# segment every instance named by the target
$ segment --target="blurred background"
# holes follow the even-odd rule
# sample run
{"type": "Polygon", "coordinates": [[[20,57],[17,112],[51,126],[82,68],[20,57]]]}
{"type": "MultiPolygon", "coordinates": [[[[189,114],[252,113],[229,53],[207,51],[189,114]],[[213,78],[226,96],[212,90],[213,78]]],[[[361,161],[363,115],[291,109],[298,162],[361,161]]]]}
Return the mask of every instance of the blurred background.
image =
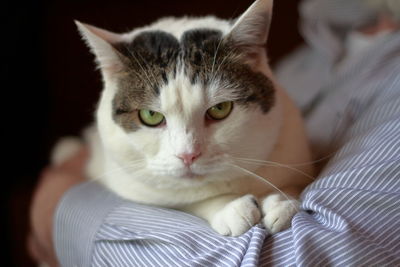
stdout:
{"type": "MultiPolygon", "coordinates": [[[[32,0],[25,3],[20,1],[10,1],[2,4],[1,75],[5,80],[2,84],[1,96],[3,140],[6,148],[1,187],[2,204],[5,215],[2,228],[4,233],[2,266],[35,266],[26,252],[25,240],[28,232],[29,205],[31,196],[41,170],[46,166],[51,147],[59,137],[66,135],[79,135],[83,127],[92,121],[95,105],[102,88],[100,74],[95,69],[93,57],[80,39],[73,22],[75,19],[117,32],[124,32],[149,23],[162,16],[200,15],[213,14],[223,18],[233,18],[240,15],[254,0],[206,0],[198,1],[178,0],[120,1],[90,0],[48,1],[32,0]]],[[[298,32],[298,0],[275,0],[273,21],[268,46],[268,52],[272,65],[302,42],[298,32]]]]}

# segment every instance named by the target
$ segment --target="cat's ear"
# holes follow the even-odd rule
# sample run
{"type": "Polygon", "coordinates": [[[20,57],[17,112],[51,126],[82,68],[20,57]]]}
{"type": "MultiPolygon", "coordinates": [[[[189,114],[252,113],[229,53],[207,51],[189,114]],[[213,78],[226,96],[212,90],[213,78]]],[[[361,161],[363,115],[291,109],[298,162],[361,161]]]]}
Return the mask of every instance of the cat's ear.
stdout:
{"type": "Polygon", "coordinates": [[[122,70],[123,64],[121,54],[112,46],[123,41],[122,36],[119,34],[113,33],[90,25],[75,21],[75,22],[82,37],[83,38],[93,54],[96,56],[96,60],[100,69],[106,74],[112,74],[118,72],[122,70]]]}
{"type": "Polygon", "coordinates": [[[271,22],[272,14],[273,0],[256,0],[240,17],[236,19],[234,23],[228,36],[233,41],[234,45],[242,47],[246,49],[250,54],[257,53],[260,49],[260,48],[264,49],[268,38],[269,30],[271,22]]]}

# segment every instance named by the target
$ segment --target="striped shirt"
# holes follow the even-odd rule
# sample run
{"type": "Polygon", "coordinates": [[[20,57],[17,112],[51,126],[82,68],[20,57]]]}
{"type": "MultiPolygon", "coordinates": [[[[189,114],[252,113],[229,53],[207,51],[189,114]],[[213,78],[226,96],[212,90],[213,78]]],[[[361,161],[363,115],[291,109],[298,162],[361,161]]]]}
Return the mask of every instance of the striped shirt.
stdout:
{"type": "MultiPolygon", "coordinates": [[[[394,32],[376,40],[356,56],[349,55],[344,58],[336,45],[329,51],[329,42],[324,42],[323,36],[319,36],[323,49],[317,49],[318,45],[308,39],[310,46],[300,48],[277,68],[278,77],[307,115],[307,128],[313,141],[326,149],[328,143],[336,151],[317,179],[303,192],[301,210],[293,217],[291,229],[270,236],[262,226],[256,225],[240,237],[225,237],[214,232],[206,222],[199,218],[179,211],[143,205],[124,200],[95,183],[85,183],[70,190],[60,203],[55,217],[54,236],[58,258],[62,266],[296,266],[400,266],[400,33],[394,32]]],[[[309,29],[305,36],[316,40],[319,33],[309,29]]]]}

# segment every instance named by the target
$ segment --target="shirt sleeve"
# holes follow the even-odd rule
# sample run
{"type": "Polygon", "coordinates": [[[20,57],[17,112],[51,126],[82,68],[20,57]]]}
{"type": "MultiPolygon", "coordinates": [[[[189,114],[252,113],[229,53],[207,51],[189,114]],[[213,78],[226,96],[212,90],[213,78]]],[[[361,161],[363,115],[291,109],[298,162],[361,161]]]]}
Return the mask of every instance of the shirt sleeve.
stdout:
{"type": "Polygon", "coordinates": [[[121,199],[109,192],[100,185],[92,182],[88,182],[74,187],[65,194],[59,204],[56,211],[53,229],[53,236],[56,253],[61,266],[91,266],[92,256],[95,246],[95,237],[107,214],[121,203],[121,199]]]}

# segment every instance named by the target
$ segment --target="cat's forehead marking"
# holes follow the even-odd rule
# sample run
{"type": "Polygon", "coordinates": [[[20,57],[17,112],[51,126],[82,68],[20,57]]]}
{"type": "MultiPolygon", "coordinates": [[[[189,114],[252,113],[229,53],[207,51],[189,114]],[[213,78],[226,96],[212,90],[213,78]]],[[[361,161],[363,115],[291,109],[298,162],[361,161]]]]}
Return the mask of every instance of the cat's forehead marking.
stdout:
{"type": "Polygon", "coordinates": [[[123,111],[132,111],[143,108],[147,108],[159,104],[159,88],[168,88],[167,84],[177,76],[177,72],[183,72],[191,82],[192,85],[201,84],[206,91],[209,84],[218,80],[225,85],[217,90],[226,90],[239,105],[248,106],[257,105],[265,114],[274,104],[274,91],[272,82],[263,74],[255,72],[241,60],[240,50],[234,47],[229,38],[224,38],[221,31],[212,29],[201,28],[185,31],[179,40],[171,34],[163,31],[145,31],[139,34],[129,43],[121,43],[114,46],[120,54],[126,70],[118,76],[118,91],[113,100],[113,119],[128,131],[140,128],[134,121],[121,121],[121,116],[117,115],[123,111]],[[131,124],[135,126],[126,127],[131,124]]]}
{"type": "Polygon", "coordinates": [[[222,40],[222,34],[220,31],[209,29],[195,29],[187,31],[182,35],[181,40],[183,55],[183,59],[185,66],[185,70],[193,84],[199,82],[206,84],[209,80],[212,69],[213,62],[222,40]]]}

